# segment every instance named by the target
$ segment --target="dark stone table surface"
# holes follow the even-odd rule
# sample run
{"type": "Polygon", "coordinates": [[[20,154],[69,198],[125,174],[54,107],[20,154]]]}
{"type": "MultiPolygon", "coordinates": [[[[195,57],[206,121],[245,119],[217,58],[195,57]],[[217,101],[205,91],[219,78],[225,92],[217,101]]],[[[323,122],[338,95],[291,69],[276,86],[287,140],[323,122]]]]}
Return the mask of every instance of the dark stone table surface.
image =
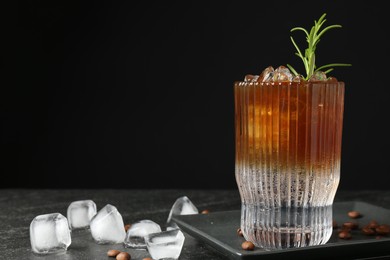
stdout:
{"type": "MultiPolygon", "coordinates": [[[[38,215],[57,212],[66,216],[67,207],[72,201],[90,199],[96,203],[98,210],[108,204],[116,205],[126,225],[142,219],[150,219],[159,224],[164,228],[170,209],[177,198],[186,195],[197,207],[201,211],[206,209],[211,212],[241,209],[238,190],[153,190],[75,189],[53,190],[45,189],[41,190],[31,189],[0,189],[0,259],[32,259],[36,260],[59,259],[69,260],[80,259],[100,259],[104,260],[113,259],[106,256],[106,252],[110,249],[117,249],[129,252],[133,259],[141,259],[150,255],[144,250],[135,250],[124,248],[121,244],[115,245],[96,245],[88,233],[72,234],[72,242],[67,252],[59,255],[38,256],[32,253],[29,238],[29,226],[34,217],[38,215]]],[[[378,191],[347,191],[339,190],[336,195],[335,202],[357,200],[373,204],[390,209],[390,190],[378,191]]],[[[185,233],[186,238],[180,259],[203,260],[207,259],[222,260],[226,258],[213,248],[185,233]]]]}

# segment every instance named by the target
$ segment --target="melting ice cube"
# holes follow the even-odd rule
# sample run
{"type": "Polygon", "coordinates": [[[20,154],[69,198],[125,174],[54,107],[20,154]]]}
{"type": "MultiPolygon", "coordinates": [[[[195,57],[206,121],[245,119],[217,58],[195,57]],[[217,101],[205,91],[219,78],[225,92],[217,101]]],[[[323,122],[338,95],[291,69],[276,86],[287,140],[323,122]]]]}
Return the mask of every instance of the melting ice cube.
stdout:
{"type": "Polygon", "coordinates": [[[273,77],[274,72],[274,68],[271,66],[270,66],[265,69],[264,69],[260,75],[257,80],[259,82],[267,82],[271,81],[271,80],[273,77]]]}
{"type": "Polygon", "coordinates": [[[99,244],[112,244],[121,243],[124,241],[126,234],[124,227],[124,223],[121,215],[115,206],[108,204],[100,210],[92,219],[90,223],[90,227],[92,236],[95,241],[99,244]]]}
{"type": "Polygon", "coordinates": [[[257,81],[259,77],[260,76],[256,75],[247,74],[244,79],[245,82],[257,82],[257,81]]]}
{"type": "Polygon", "coordinates": [[[185,238],[183,233],[178,229],[174,229],[176,230],[165,231],[158,233],[153,233],[146,236],[145,239],[148,251],[153,259],[178,259],[180,255],[184,242],[185,238]]]}
{"type": "Polygon", "coordinates": [[[132,224],[129,230],[127,231],[126,236],[124,243],[125,247],[138,248],[146,248],[145,240],[144,237],[152,233],[157,233],[162,231],[160,225],[150,220],[142,220],[132,224]]]}
{"type": "Polygon", "coordinates": [[[292,82],[299,82],[297,83],[305,81],[304,77],[302,75],[298,74],[299,75],[295,75],[292,80],[292,82]]]}
{"type": "Polygon", "coordinates": [[[168,223],[166,227],[167,232],[168,231],[170,230],[179,229],[179,226],[174,222],[172,221],[168,223]]]}
{"type": "Polygon", "coordinates": [[[71,230],[70,232],[68,221],[66,217],[59,213],[50,213],[52,214],[39,215],[35,217],[32,221],[30,225],[30,239],[31,245],[33,252],[40,254],[57,253],[57,252],[66,251],[71,243],[71,230]]]}
{"type": "Polygon", "coordinates": [[[71,230],[82,229],[88,229],[92,218],[97,212],[96,208],[96,204],[91,200],[82,200],[78,201],[75,201],[71,203],[68,207],[67,212],[67,217],[69,224],[69,226],[71,230]]]}
{"type": "Polygon", "coordinates": [[[309,82],[322,81],[326,81],[327,79],[327,77],[325,73],[321,71],[316,71],[318,72],[314,72],[314,74],[309,78],[309,82]]]}
{"type": "Polygon", "coordinates": [[[187,196],[184,196],[180,197],[176,200],[171,209],[167,220],[167,224],[169,225],[171,221],[172,216],[177,215],[183,215],[198,214],[199,212],[195,205],[193,204],[187,196]]]}
{"type": "Polygon", "coordinates": [[[287,81],[292,81],[293,77],[293,76],[288,68],[283,66],[279,66],[274,72],[272,79],[272,81],[276,82],[287,81]]]}

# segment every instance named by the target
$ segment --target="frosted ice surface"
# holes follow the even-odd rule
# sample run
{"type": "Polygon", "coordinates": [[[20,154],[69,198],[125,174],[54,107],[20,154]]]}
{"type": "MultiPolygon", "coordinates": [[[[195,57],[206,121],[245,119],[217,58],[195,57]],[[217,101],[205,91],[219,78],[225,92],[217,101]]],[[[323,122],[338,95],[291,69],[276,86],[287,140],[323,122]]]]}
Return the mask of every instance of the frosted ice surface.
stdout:
{"type": "Polygon", "coordinates": [[[196,207],[190,200],[187,196],[184,196],[180,197],[176,200],[171,209],[167,220],[167,222],[168,226],[171,221],[172,216],[177,215],[184,215],[197,214],[200,212],[199,211],[196,207]]]}
{"type": "Polygon", "coordinates": [[[171,221],[167,224],[166,229],[167,231],[177,229],[179,229],[179,227],[175,222],[171,221]]]}
{"type": "Polygon", "coordinates": [[[126,236],[124,243],[125,247],[138,248],[146,248],[144,237],[152,233],[158,233],[162,231],[160,225],[150,220],[142,220],[132,224],[129,230],[127,231],[126,236]]]}
{"type": "Polygon", "coordinates": [[[262,71],[262,72],[259,76],[257,80],[259,82],[270,82],[272,80],[274,72],[274,68],[271,66],[268,67],[262,71]]]}
{"type": "Polygon", "coordinates": [[[283,66],[279,66],[274,72],[273,74],[272,81],[276,82],[287,81],[292,81],[293,77],[293,76],[288,68],[283,66]]]}
{"type": "Polygon", "coordinates": [[[124,242],[126,236],[126,232],[125,232],[123,219],[121,215],[115,206],[108,204],[100,210],[92,219],[90,223],[90,227],[92,236],[95,241],[99,244],[113,244],[120,243],[124,242]]]}
{"type": "Polygon", "coordinates": [[[39,215],[35,217],[32,221],[30,225],[30,241],[33,252],[40,254],[56,253],[57,252],[66,251],[71,243],[71,230],[70,232],[68,221],[66,217],[59,213],[50,213],[52,214],[39,215]]]}
{"type": "Polygon", "coordinates": [[[85,229],[89,228],[90,222],[92,218],[97,212],[96,208],[96,204],[91,200],[81,200],[79,201],[75,201],[71,203],[68,207],[67,212],[67,217],[69,224],[70,229],[72,230],[81,229],[85,229]]]}
{"type": "Polygon", "coordinates": [[[326,81],[327,79],[327,77],[325,73],[321,71],[316,71],[318,72],[314,72],[312,76],[309,78],[309,82],[318,81],[326,81]]]}
{"type": "Polygon", "coordinates": [[[247,82],[257,82],[257,81],[259,77],[258,75],[253,75],[249,74],[245,76],[244,81],[247,82]]]}
{"type": "Polygon", "coordinates": [[[294,76],[292,80],[294,82],[299,82],[297,83],[305,81],[304,77],[302,75],[298,74],[299,75],[294,76]]]}
{"type": "Polygon", "coordinates": [[[178,259],[180,255],[184,242],[185,238],[183,233],[178,229],[174,229],[176,230],[165,231],[158,233],[153,233],[146,236],[145,239],[148,251],[153,259],[178,259]]]}

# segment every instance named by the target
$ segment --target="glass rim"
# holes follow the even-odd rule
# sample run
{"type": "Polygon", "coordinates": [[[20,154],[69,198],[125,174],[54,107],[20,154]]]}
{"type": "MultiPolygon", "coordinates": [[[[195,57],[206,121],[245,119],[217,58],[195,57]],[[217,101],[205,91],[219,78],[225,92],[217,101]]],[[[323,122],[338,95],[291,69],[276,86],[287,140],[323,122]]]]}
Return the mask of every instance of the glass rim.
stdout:
{"type": "Polygon", "coordinates": [[[283,86],[302,85],[337,85],[342,84],[340,85],[344,85],[346,84],[342,81],[302,81],[298,82],[290,81],[286,81],[266,82],[255,82],[239,81],[235,81],[233,86],[246,86],[250,85],[257,86],[283,86]]]}

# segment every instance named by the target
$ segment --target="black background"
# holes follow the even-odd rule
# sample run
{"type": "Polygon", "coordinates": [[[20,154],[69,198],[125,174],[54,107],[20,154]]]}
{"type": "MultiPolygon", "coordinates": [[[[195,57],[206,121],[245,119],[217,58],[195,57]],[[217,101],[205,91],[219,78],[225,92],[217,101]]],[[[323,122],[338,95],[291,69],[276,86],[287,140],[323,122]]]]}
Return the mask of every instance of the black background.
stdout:
{"type": "Polygon", "coordinates": [[[242,80],[246,74],[259,74],[265,67],[291,64],[301,72],[303,68],[288,37],[292,34],[300,45],[304,44],[304,35],[300,32],[289,33],[291,28],[297,26],[309,28],[323,13],[327,13],[327,25],[340,23],[344,27],[327,32],[317,47],[317,65],[337,62],[352,63],[352,67],[337,67],[332,75],[346,83],[346,90],[340,189],[388,189],[389,139],[389,79],[389,27],[386,1],[339,1],[225,1],[215,2],[166,1],[154,2],[116,1],[75,3],[66,1],[28,1],[20,3],[15,14],[3,24],[2,72],[1,101],[1,187],[74,188],[236,188],[234,176],[234,114],[233,81],[242,80]]]}

